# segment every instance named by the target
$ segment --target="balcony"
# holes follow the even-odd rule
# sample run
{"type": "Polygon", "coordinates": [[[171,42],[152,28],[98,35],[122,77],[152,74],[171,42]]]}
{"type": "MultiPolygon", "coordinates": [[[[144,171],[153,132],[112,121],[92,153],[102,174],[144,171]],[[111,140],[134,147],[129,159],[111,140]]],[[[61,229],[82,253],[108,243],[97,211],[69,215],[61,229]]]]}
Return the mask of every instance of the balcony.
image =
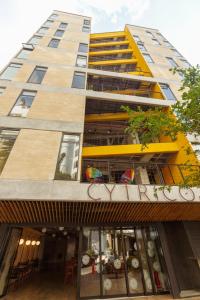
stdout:
{"type": "Polygon", "coordinates": [[[95,69],[105,71],[121,73],[127,73],[135,75],[142,76],[151,77],[151,74],[152,73],[143,71],[140,67],[136,67],[136,64],[119,64],[115,65],[113,61],[113,64],[111,65],[89,65],[90,70],[91,69],[95,69]]]}
{"type": "Polygon", "coordinates": [[[145,97],[149,98],[164,99],[163,95],[160,90],[160,89],[156,83],[150,82],[145,81],[133,80],[122,78],[104,76],[96,75],[88,75],[87,84],[87,90],[90,90],[100,92],[110,93],[115,94],[119,94],[133,96],[145,97]]]}
{"type": "Polygon", "coordinates": [[[164,163],[156,162],[150,163],[152,162],[145,163],[132,161],[129,159],[124,160],[105,159],[100,160],[96,159],[83,159],[82,164],[82,182],[101,183],[131,184],[164,185],[179,185],[189,178],[190,174],[194,172],[200,172],[200,167],[196,165],[189,165],[187,166],[183,165],[164,163]]]}
{"type": "Polygon", "coordinates": [[[90,55],[89,59],[89,63],[92,62],[102,61],[115,60],[128,59],[132,58],[133,55],[131,50],[129,51],[132,53],[118,53],[114,54],[98,55],[92,55],[92,56],[90,55]]]}
{"type": "Polygon", "coordinates": [[[107,46],[94,47],[90,47],[89,51],[92,52],[106,51],[119,50],[124,50],[129,48],[129,46],[128,42],[125,44],[119,44],[107,46]]]}
{"type": "Polygon", "coordinates": [[[111,42],[118,42],[125,41],[126,38],[125,35],[123,36],[118,36],[120,37],[115,36],[111,37],[98,38],[90,39],[90,44],[106,43],[111,42]]]}

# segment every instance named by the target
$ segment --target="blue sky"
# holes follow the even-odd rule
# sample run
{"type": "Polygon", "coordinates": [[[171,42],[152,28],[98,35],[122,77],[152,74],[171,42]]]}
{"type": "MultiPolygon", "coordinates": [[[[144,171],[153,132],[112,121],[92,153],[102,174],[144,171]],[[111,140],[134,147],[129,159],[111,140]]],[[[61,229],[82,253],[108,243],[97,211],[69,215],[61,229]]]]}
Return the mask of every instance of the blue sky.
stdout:
{"type": "Polygon", "coordinates": [[[155,28],[159,29],[162,34],[178,49],[187,60],[194,65],[200,64],[199,54],[200,55],[200,0],[113,0],[4,0],[0,0],[0,34],[1,38],[0,61],[0,69],[4,67],[9,61],[19,50],[22,42],[26,42],[38,28],[44,22],[54,9],[92,16],[92,32],[101,32],[108,31],[123,30],[125,23],[155,28]]]}

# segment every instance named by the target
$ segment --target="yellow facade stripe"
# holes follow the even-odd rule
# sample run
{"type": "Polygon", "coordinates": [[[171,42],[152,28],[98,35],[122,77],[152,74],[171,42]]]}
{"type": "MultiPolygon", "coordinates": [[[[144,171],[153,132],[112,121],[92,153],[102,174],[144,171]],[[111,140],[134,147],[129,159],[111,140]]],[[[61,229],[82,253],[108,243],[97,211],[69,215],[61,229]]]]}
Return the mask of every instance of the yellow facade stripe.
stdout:
{"type": "Polygon", "coordinates": [[[110,42],[106,42],[100,43],[102,42],[91,44],[88,46],[91,48],[102,47],[109,46],[124,45],[128,45],[129,43],[129,42],[127,39],[126,41],[122,41],[110,42]]]}
{"type": "Polygon", "coordinates": [[[137,63],[137,59],[122,59],[118,60],[107,60],[103,61],[89,62],[89,65],[112,65],[127,64],[135,64],[137,63]]]}
{"type": "Polygon", "coordinates": [[[111,121],[123,120],[127,120],[129,119],[129,115],[126,113],[106,113],[102,114],[94,114],[86,115],[85,118],[85,122],[93,122],[98,121],[96,122],[111,121]]]}
{"type": "Polygon", "coordinates": [[[141,144],[122,145],[108,146],[87,147],[83,147],[82,153],[82,157],[84,158],[89,157],[95,157],[112,156],[131,155],[135,154],[139,154],[144,155],[142,154],[159,153],[174,153],[179,151],[179,149],[176,143],[174,142],[170,142],[172,143],[155,143],[149,144],[147,148],[146,146],[143,150],[141,144]]]}
{"type": "Polygon", "coordinates": [[[90,34],[90,38],[91,40],[94,39],[111,38],[114,37],[125,37],[125,32],[123,31],[117,31],[119,32],[115,31],[117,32],[112,32],[98,33],[90,34]]]}
{"type": "Polygon", "coordinates": [[[127,53],[131,53],[134,51],[131,49],[120,49],[116,50],[107,50],[95,52],[89,52],[89,56],[97,56],[106,55],[121,54],[127,53]]]}

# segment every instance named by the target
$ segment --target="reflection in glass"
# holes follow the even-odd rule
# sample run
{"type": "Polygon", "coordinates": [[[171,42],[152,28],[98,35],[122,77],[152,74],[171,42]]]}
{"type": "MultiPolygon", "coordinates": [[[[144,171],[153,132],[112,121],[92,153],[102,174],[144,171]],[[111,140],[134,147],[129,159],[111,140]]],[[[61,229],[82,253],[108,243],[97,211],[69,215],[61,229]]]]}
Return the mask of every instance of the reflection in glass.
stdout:
{"type": "Polygon", "coordinates": [[[102,267],[103,294],[104,295],[122,295],[127,294],[126,284],[125,277],[125,265],[123,257],[123,251],[122,238],[120,230],[103,230],[101,233],[102,267]]]}
{"type": "Polygon", "coordinates": [[[123,230],[124,246],[124,250],[126,259],[127,267],[128,278],[129,290],[131,294],[142,293],[144,293],[142,278],[142,270],[139,257],[140,245],[141,244],[137,244],[137,242],[135,232],[133,229],[126,229],[128,230],[123,230]]]}
{"type": "Polygon", "coordinates": [[[36,92],[30,91],[23,91],[17,100],[15,104],[10,113],[10,116],[25,117],[26,117],[29,110],[31,106],[33,101],[36,94],[36,92]]]}
{"type": "Polygon", "coordinates": [[[55,177],[55,179],[60,180],[76,180],[78,169],[79,146],[79,136],[73,135],[69,135],[65,134],[64,133],[63,138],[61,145],[59,156],[57,166],[55,177]]]}
{"type": "Polygon", "coordinates": [[[136,229],[136,234],[138,247],[140,252],[142,267],[143,276],[145,284],[146,292],[148,293],[152,293],[152,286],[151,275],[149,270],[148,259],[146,253],[145,243],[144,242],[142,233],[142,229],[136,229]]]}
{"type": "Polygon", "coordinates": [[[165,270],[165,265],[163,253],[160,243],[157,231],[153,228],[151,227],[145,229],[144,234],[145,238],[147,242],[147,251],[152,272],[152,277],[154,281],[154,285],[156,290],[156,293],[167,291],[169,290],[169,284],[167,276],[165,270]]]}
{"type": "Polygon", "coordinates": [[[17,136],[19,132],[18,130],[17,130],[4,129],[0,130],[0,173],[1,173],[6,162],[13,146],[17,137],[17,136]]]}
{"type": "Polygon", "coordinates": [[[100,254],[99,235],[99,231],[94,229],[94,230],[88,228],[84,228],[83,231],[82,241],[81,262],[81,267],[80,290],[80,296],[82,297],[99,296],[100,294],[100,254]]]}

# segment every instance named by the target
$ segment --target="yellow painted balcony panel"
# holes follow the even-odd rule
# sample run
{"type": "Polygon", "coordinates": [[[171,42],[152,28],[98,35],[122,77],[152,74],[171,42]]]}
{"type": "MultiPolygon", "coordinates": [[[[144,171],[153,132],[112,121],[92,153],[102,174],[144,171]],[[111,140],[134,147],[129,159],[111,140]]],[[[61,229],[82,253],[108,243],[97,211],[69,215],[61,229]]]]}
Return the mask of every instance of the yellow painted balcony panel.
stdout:
{"type": "Polygon", "coordinates": [[[98,114],[94,114],[86,115],[85,118],[85,122],[99,122],[110,121],[127,120],[129,119],[129,115],[127,113],[123,112],[121,113],[108,113],[98,114]]]}
{"type": "Polygon", "coordinates": [[[123,31],[115,31],[117,32],[112,32],[96,33],[90,34],[90,38],[91,40],[94,39],[111,38],[118,37],[125,37],[125,32],[123,31]]]}
{"type": "Polygon", "coordinates": [[[134,51],[131,49],[119,49],[115,50],[109,50],[94,52],[89,52],[89,56],[97,56],[106,55],[121,54],[127,53],[131,53],[134,51]]]}
{"type": "Polygon", "coordinates": [[[107,146],[87,147],[83,147],[82,153],[82,157],[96,157],[113,156],[117,156],[138,154],[145,155],[143,154],[162,153],[174,153],[179,151],[178,145],[174,142],[170,142],[172,143],[154,143],[148,144],[148,146],[143,149],[141,144],[118,145],[112,146],[107,146]]]}
{"type": "Polygon", "coordinates": [[[115,64],[113,65],[128,64],[135,64],[137,63],[137,59],[122,59],[118,60],[109,60],[103,61],[89,62],[89,65],[92,66],[107,65],[111,65],[115,64]]]}
{"type": "Polygon", "coordinates": [[[129,43],[128,39],[127,41],[123,41],[109,42],[98,43],[90,44],[89,45],[90,48],[100,47],[109,46],[124,45],[128,45],[129,43]]]}

